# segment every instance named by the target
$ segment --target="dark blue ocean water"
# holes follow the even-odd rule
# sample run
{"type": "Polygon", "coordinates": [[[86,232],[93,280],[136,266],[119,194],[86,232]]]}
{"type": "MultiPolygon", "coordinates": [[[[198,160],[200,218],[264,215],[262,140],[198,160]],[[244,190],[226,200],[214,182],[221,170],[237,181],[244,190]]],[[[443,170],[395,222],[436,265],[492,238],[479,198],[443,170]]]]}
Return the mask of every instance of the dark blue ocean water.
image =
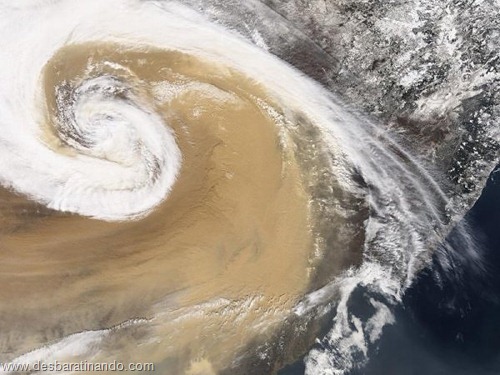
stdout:
{"type": "Polygon", "coordinates": [[[396,310],[396,324],[386,328],[380,342],[377,352],[372,354],[369,365],[354,374],[373,375],[407,374],[448,375],[487,375],[500,374],[500,175],[493,172],[480,198],[463,220],[469,225],[469,230],[476,238],[476,249],[468,249],[461,241],[460,226],[450,234],[448,241],[453,245],[447,255],[454,265],[451,269],[444,270],[439,255],[435,256],[433,267],[424,271],[410,290],[406,293],[403,306],[396,310]]]}
{"type": "MultiPolygon", "coordinates": [[[[396,323],[386,327],[376,348],[371,349],[369,362],[365,367],[352,371],[352,375],[500,375],[500,175],[493,172],[480,198],[458,227],[450,233],[447,240],[448,246],[443,246],[434,257],[433,265],[421,273],[415,283],[406,293],[402,304],[394,309],[396,323]],[[475,246],[466,243],[463,234],[465,226],[475,238],[475,246]]],[[[297,375],[305,373],[302,360],[280,372],[280,375],[297,375]]]]}

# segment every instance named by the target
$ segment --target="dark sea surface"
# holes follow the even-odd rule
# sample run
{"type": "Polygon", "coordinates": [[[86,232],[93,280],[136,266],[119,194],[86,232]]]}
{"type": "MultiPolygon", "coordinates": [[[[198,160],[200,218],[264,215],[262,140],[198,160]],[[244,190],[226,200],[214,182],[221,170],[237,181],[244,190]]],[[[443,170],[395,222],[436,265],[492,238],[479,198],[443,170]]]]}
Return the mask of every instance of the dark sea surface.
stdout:
{"type": "MultiPolygon", "coordinates": [[[[432,266],[422,272],[403,298],[403,304],[394,308],[395,324],[386,326],[377,346],[370,348],[368,365],[350,372],[350,375],[486,375],[500,374],[500,173],[493,172],[480,198],[458,226],[448,235],[447,242],[435,254],[432,266]],[[471,243],[470,236],[474,239],[471,243]]],[[[279,375],[294,375],[305,374],[302,360],[282,370],[279,375]]],[[[358,316],[363,316],[363,299],[368,297],[365,291],[359,290],[352,296],[350,304],[359,305],[358,316]]]]}

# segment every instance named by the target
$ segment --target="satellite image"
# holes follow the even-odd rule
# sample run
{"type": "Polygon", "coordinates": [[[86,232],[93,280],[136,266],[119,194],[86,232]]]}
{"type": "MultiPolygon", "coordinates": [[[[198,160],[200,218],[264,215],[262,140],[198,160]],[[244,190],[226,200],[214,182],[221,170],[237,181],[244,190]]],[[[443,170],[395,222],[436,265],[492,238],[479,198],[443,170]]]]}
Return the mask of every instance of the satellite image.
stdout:
{"type": "Polygon", "coordinates": [[[500,0],[0,0],[0,374],[109,374],[116,373],[180,375],[500,375],[500,37],[500,0]]]}

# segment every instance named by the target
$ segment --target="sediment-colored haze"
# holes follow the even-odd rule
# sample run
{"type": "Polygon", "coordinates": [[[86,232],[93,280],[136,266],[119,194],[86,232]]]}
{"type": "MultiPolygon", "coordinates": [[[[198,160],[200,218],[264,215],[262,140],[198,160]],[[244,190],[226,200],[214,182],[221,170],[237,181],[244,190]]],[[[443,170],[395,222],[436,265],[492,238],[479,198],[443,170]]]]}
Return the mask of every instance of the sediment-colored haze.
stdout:
{"type": "Polygon", "coordinates": [[[427,224],[439,222],[440,191],[430,177],[393,140],[377,131],[373,123],[351,112],[338,97],[273,54],[263,40],[255,43],[177,1],[101,0],[26,0],[15,3],[0,1],[0,40],[5,58],[0,59],[0,249],[0,362],[18,363],[51,362],[126,362],[155,363],[155,373],[168,375],[271,374],[309,349],[332,316],[333,305],[338,311],[331,339],[349,364],[366,349],[363,329],[380,333],[379,310],[376,305],[373,319],[362,328],[347,309],[348,296],[362,283],[395,296],[402,284],[420,267],[424,238],[435,229],[427,224]]]}

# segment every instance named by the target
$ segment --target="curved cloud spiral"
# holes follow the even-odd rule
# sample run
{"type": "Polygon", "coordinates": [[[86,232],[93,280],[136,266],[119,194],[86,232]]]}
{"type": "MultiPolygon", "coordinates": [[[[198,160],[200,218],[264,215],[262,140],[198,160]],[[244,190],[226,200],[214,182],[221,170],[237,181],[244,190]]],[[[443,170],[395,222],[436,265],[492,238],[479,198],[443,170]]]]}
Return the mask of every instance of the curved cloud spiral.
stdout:
{"type": "MultiPolygon", "coordinates": [[[[161,202],[169,192],[179,171],[181,156],[168,126],[154,110],[139,102],[125,84],[112,75],[93,78],[74,88],[72,93],[58,96],[57,114],[50,118],[61,143],[69,148],[72,154],[67,155],[40,141],[40,124],[44,121],[43,108],[44,104],[40,97],[40,81],[45,65],[58,50],[66,45],[103,41],[113,42],[125,48],[133,46],[151,47],[179,51],[228,66],[264,85],[271,95],[292,107],[307,104],[310,112],[320,116],[322,104],[310,99],[319,88],[291,69],[283,69],[283,63],[245,41],[205,22],[200,23],[198,16],[172,4],[133,1],[87,2],[84,6],[71,2],[27,2],[12,6],[23,16],[4,23],[2,32],[16,35],[4,48],[5,55],[12,57],[3,60],[1,68],[2,87],[0,95],[9,105],[2,108],[1,120],[4,133],[2,137],[5,153],[0,173],[3,183],[54,209],[72,212],[103,219],[117,220],[144,215],[161,202]],[[13,155],[12,149],[23,149],[23,155],[13,155]],[[30,27],[23,26],[29,20],[30,27]]],[[[1,5],[6,9],[12,5],[1,5]]]]}
{"type": "Polygon", "coordinates": [[[14,2],[0,0],[0,35],[3,57],[0,62],[0,184],[8,189],[6,203],[16,229],[3,232],[11,270],[18,284],[5,282],[4,297],[13,301],[1,309],[0,330],[7,331],[0,348],[16,347],[5,360],[28,361],[40,358],[105,358],[150,355],[163,366],[191,374],[211,373],[240,367],[252,344],[266,370],[272,367],[267,339],[282,343],[287,329],[307,337],[280,357],[283,362],[304,351],[320,326],[311,322],[336,300],[335,327],[323,342],[338,349],[335,354],[321,348],[310,353],[308,367],[311,374],[324,363],[339,373],[353,365],[359,352],[366,356],[368,341],[376,341],[384,324],[392,320],[390,309],[380,301],[371,301],[377,312],[365,325],[348,310],[348,299],[358,285],[370,286],[394,302],[429,256],[428,248],[437,240],[447,199],[430,175],[388,135],[380,132],[374,124],[349,110],[341,100],[313,80],[269,52],[262,38],[255,37],[257,46],[236,32],[210,21],[192,9],[175,1],[119,0],[27,0],[14,2]],[[28,304],[32,295],[43,296],[39,305],[28,304]],[[68,356],[64,344],[79,348],[68,356]],[[28,329],[21,319],[38,323],[28,329]],[[123,337],[128,337],[132,347],[125,347],[123,337]],[[20,295],[17,288],[25,288],[27,295],[20,295]]]}

